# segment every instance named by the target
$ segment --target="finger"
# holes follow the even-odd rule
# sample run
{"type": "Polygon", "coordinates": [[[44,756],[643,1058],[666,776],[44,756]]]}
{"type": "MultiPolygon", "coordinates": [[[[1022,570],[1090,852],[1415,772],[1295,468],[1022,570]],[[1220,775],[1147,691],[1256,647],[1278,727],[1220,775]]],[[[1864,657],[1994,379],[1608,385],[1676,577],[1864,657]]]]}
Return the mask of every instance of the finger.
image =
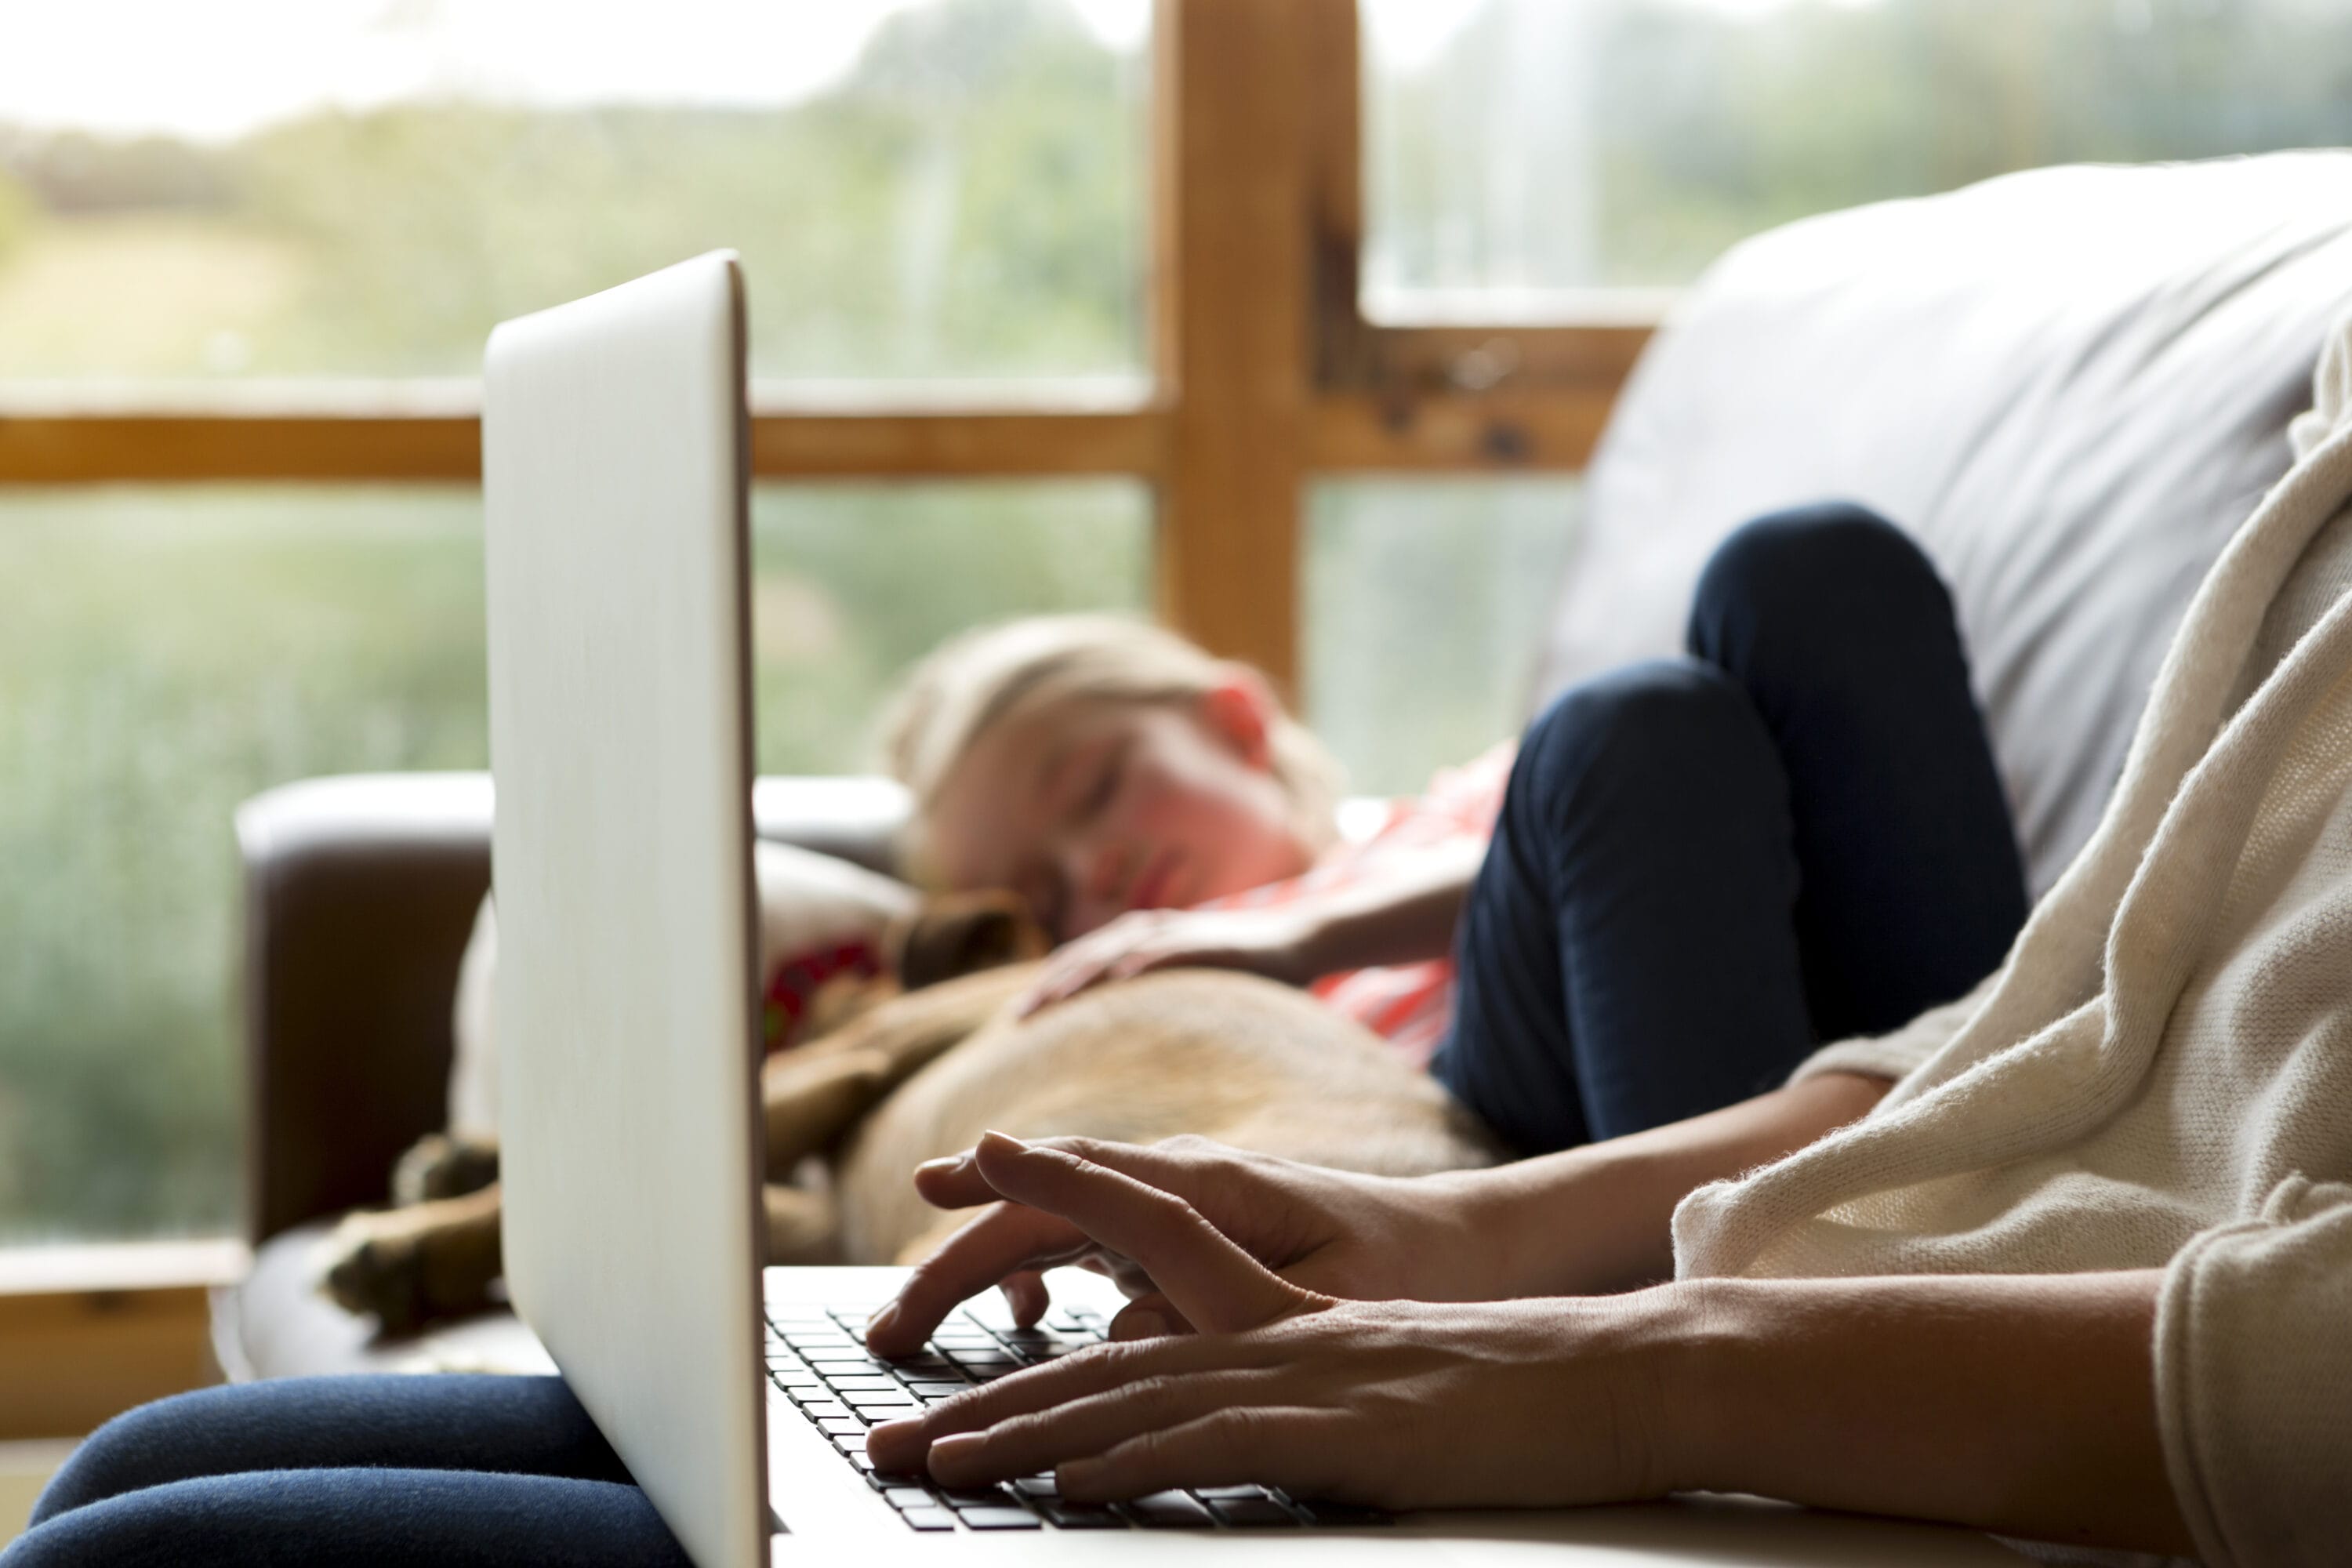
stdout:
{"type": "Polygon", "coordinates": [[[1040,1273],[1034,1269],[1024,1269],[1009,1275],[1001,1282],[1000,1287],[1010,1309],[1016,1327],[1026,1329],[1034,1327],[1044,1317],[1050,1304],[1050,1293],[1040,1273]]]}
{"type": "Polygon", "coordinates": [[[961,1393],[907,1420],[878,1425],[867,1434],[867,1448],[880,1468],[899,1472],[920,1471],[931,1443],[957,1433],[983,1431],[1007,1421],[1149,1380],[1273,1365],[1284,1359],[1284,1352],[1264,1336],[1197,1336],[1092,1347],[961,1393]]]}
{"type": "Polygon", "coordinates": [[[1148,1272],[1184,1318],[1206,1332],[1233,1332],[1262,1324],[1309,1306],[1318,1300],[1274,1275],[1178,1194],[1049,1145],[1029,1146],[999,1132],[985,1134],[974,1152],[983,1176],[1007,1198],[1063,1217],[1101,1245],[1132,1258],[1148,1272]]]}
{"type": "Polygon", "coordinates": [[[1068,995],[1071,988],[1064,979],[1050,975],[1041,977],[1036,988],[1032,992],[1017,1013],[1018,1016],[1028,1016],[1057,1004],[1068,995]]]}
{"type": "Polygon", "coordinates": [[[1124,980],[1181,962],[1198,964],[1205,961],[1200,953],[1181,954],[1161,950],[1135,952],[1125,956],[1113,968],[1111,978],[1124,980]]]}
{"type": "Polygon", "coordinates": [[[866,1345],[875,1354],[887,1358],[915,1354],[947,1315],[963,1302],[1017,1274],[1076,1261],[1093,1248],[1093,1242],[1070,1223],[1034,1208],[1005,1204],[980,1215],[950,1237],[931,1256],[914,1267],[898,1296],[871,1319],[866,1328],[866,1345]]]}
{"type": "MultiPolygon", "coordinates": [[[[1045,1267],[1084,1259],[1088,1254],[1083,1237],[1072,1226],[1030,1211],[1000,1210],[1001,1219],[985,1216],[954,1234],[932,1257],[918,1266],[897,1300],[868,1324],[868,1347],[884,1356],[912,1354],[953,1308],[1027,1266],[1045,1267]]],[[[1189,1152],[1204,1141],[1182,1140],[1150,1146],[1080,1138],[1042,1141],[1042,1144],[1181,1194],[1194,1186],[1202,1163],[1189,1152]]],[[[966,1207],[1002,1200],[971,1151],[921,1164],[914,1175],[918,1192],[940,1208],[966,1207]]],[[[1155,1289],[1148,1269],[1123,1259],[1109,1259],[1110,1271],[1130,1293],[1155,1289]]],[[[1167,1315],[1183,1331],[1192,1327],[1171,1303],[1167,1315]]]]}
{"type": "Polygon", "coordinates": [[[950,1209],[966,1207],[996,1201],[1001,1197],[982,1175],[970,1150],[926,1162],[915,1168],[914,1184],[919,1194],[932,1206],[950,1209]]]}
{"type": "Polygon", "coordinates": [[[935,1438],[925,1456],[928,1473],[948,1487],[977,1485],[1050,1470],[1067,1462],[1101,1455],[1146,1433],[1187,1425],[1221,1409],[1265,1405],[1272,1401],[1286,1373],[1281,1369],[1249,1369],[1175,1376],[1148,1376],[1100,1393],[1004,1419],[983,1429],[966,1430],[935,1438]]]}
{"type": "MultiPolygon", "coordinates": [[[[1191,1199],[1194,1194],[1202,1165],[1187,1149],[1215,1146],[1199,1139],[1177,1139],[1156,1144],[1139,1144],[1078,1137],[1061,1137],[1031,1141],[1033,1147],[1055,1148],[1191,1199]]],[[[919,1194],[932,1205],[944,1208],[968,1207],[998,1200],[1003,1196],[982,1172],[973,1149],[921,1163],[913,1176],[919,1194]]]]}
{"type": "Polygon", "coordinates": [[[1110,975],[1118,960],[1117,953],[1107,952],[1091,955],[1084,964],[1076,966],[1054,982],[1053,999],[1055,1003],[1066,1001],[1099,984],[1110,975]]]}
{"type": "Polygon", "coordinates": [[[1056,1467],[1057,1489],[1070,1501],[1098,1502],[1127,1500],[1177,1487],[1224,1486],[1249,1483],[1276,1486],[1302,1496],[1370,1500],[1378,1489],[1376,1478],[1342,1471],[1346,1455],[1361,1455],[1364,1434],[1336,1411],[1235,1402],[1182,1423],[1142,1431],[1095,1456],[1073,1458],[1056,1467]]]}
{"type": "Polygon", "coordinates": [[[1074,969],[1084,965],[1086,949],[1066,950],[1048,962],[1030,986],[1014,1004],[1015,1016],[1025,1016],[1054,1002],[1066,993],[1068,978],[1074,969]]]}
{"type": "Polygon", "coordinates": [[[1154,1290],[1136,1298],[1114,1316],[1108,1326],[1107,1338],[1120,1342],[1193,1332],[1192,1326],[1160,1291],[1154,1290]]]}

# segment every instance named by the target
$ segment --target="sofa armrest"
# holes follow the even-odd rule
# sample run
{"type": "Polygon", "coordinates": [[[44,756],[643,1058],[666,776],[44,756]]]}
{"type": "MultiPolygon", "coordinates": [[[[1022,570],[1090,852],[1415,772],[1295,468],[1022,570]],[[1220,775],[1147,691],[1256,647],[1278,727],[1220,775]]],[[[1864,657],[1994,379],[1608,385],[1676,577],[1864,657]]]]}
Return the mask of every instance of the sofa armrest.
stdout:
{"type": "MultiPolygon", "coordinates": [[[[320,778],[288,784],[255,796],[237,810],[235,826],[244,868],[243,1026],[247,1100],[247,1234],[256,1245],[301,1222],[385,1198],[391,1164],[416,1138],[443,1125],[453,1044],[451,1013],[457,970],[488,878],[492,794],[487,773],[422,773],[320,778]]],[[[906,807],[903,793],[885,780],[853,778],[767,778],[755,784],[753,812],[760,834],[887,870],[906,807]]]]}
{"type": "Polygon", "coordinates": [[[392,1163],[405,1147],[443,1122],[451,1047],[451,1003],[457,970],[489,877],[490,787],[486,774],[348,776],[304,781],[265,792],[240,806],[235,823],[244,869],[243,1021],[247,1093],[247,1233],[256,1245],[303,1220],[383,1199],[392,1163]]]}

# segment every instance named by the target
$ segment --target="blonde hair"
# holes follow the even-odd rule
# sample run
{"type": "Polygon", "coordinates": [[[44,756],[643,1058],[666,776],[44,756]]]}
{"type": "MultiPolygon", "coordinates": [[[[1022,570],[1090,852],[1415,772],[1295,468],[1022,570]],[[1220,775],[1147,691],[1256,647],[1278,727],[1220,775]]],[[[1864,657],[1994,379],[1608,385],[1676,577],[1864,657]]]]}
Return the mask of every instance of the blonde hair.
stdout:
{"type": "MultiPolygon", "coordinates": [[[[940,792],[982,733],[1001,723],[1078,701],[1190,704],[1231,680],[1234,667],[1174,634],[1143,621],[1098,614],[1037,616],[982,627],[950,639],[919,664],[885,712],[880,734],[884,765],[913,795],[914,809],[907,847],[909,862],[920,866],[928,851],[925,834],[940,792]]],[[[1318,851],[1331,842],[1344,775],[1327,747],[1276,701],[1267,729],[1270,772],[1292,802],[1297,829],[1311,851],[1318,851]]]]}

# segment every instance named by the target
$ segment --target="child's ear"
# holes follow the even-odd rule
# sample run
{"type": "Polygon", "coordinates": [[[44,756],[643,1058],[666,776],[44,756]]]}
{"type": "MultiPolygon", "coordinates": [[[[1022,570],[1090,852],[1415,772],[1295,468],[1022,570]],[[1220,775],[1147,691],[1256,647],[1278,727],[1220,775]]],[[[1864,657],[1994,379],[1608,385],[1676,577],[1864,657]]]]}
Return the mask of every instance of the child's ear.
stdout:
{"type": "Polygon", "coordinates": [[[1262,770],[1271,767],[1272,730],[1278,709],[1274,694],[1261,675],[1245,665],[1229,664],[1223,667],[1220,680],[1200,697],[1199,713],[1213,733],[1231,745],[1249,766],[1262,770]]]}

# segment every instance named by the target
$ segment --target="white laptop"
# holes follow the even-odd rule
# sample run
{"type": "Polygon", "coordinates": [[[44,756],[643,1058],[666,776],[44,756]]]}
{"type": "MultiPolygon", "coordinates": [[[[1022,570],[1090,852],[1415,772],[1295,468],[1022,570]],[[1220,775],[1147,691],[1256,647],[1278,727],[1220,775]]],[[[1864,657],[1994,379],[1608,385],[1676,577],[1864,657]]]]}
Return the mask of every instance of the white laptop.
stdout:
{"type": "Polygon", "coordinates": [[[1044,1479],[987,1492],[954,1493],[873,1475],[862,1451],[865,1424],[1089,1341],[1117,1300],[1095,1275],[1057,1273],[1055,1314],[1037,1332],[1016,1333],[992,1298],[944,1327],[923,1359],[890,1367],[865,1362],[856,1329],[902,1277],[895,1268],[759,1268],[756,998],[751,862],[746,409],[742,289],[732,254],[712,253],[579,302],[500,325],[487,348],[484,425],[491,747],[498,797],[493,856],[501,937],[499,995],[506,1268],[514,1304],[700,1568],[866,1561],[1387,1560],[1590,1563],[1956,1564],[2017,1561],[1979,1537],[1728,1500],[1579,1511],[1376,1516],[1252,1488],[1169,1493],[1114,1510],[1063,1509],[1044,1479]]]}

